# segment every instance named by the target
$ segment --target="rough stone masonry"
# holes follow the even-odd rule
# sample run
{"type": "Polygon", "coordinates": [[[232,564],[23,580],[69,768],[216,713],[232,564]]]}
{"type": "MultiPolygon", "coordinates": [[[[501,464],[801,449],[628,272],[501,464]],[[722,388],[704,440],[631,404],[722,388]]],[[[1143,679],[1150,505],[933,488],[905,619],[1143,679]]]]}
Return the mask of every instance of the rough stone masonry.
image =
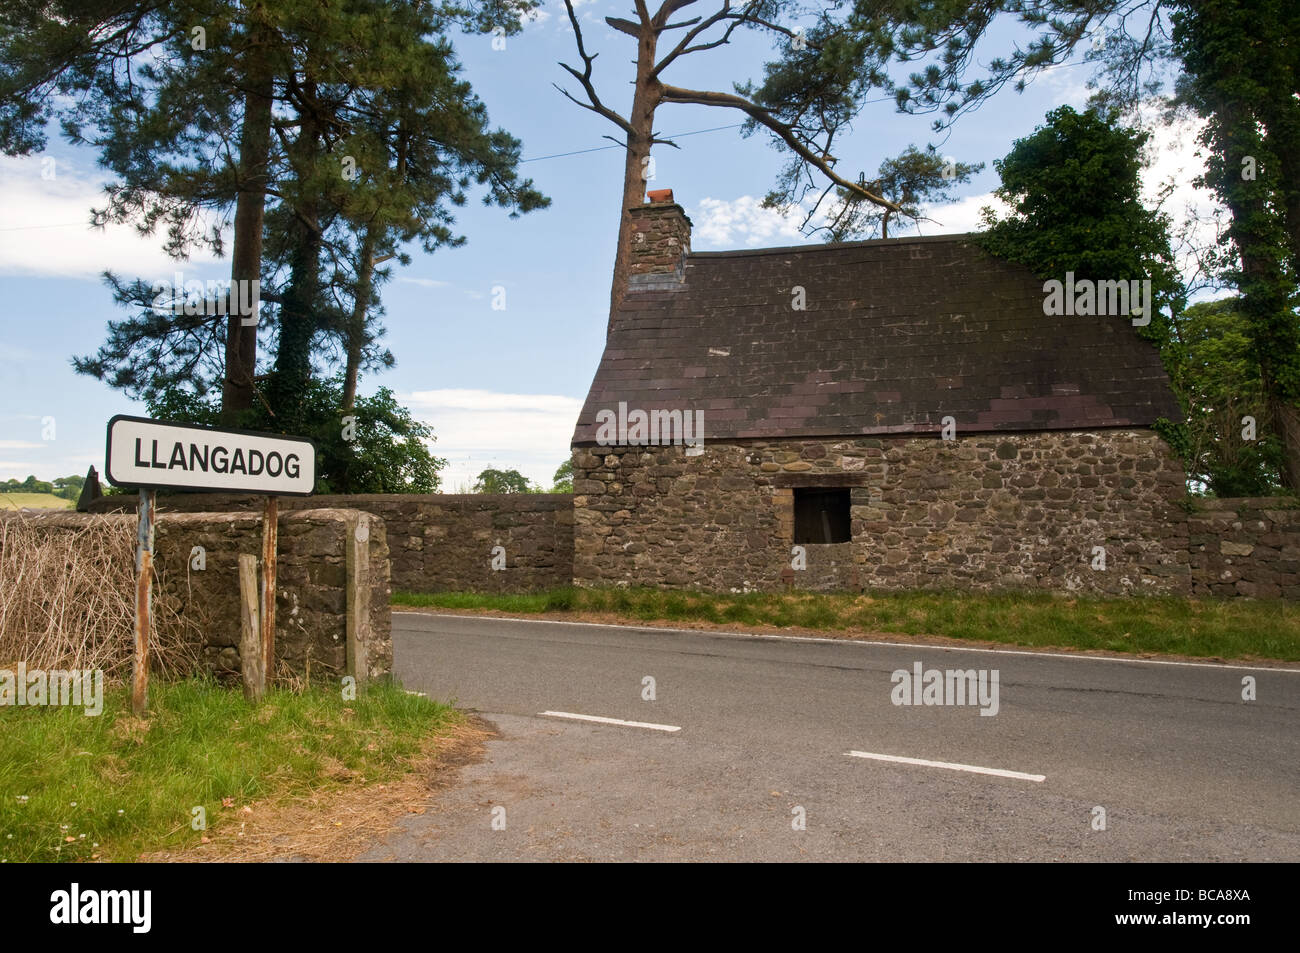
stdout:
{"type": "Polygon", "coordinates": [[[689,456],[676,447],[598,448],[575,453],[575,578],[583,584],[637,583],[727,590],[909,588],[1039,588],[1070,592],[1191,592],[1185,513],[1173,503],[1184,495],[1182,470],[1161,439],[1151,432],[1123,432],[977,436],[955,441],[908,437],[829,440],[756,440],[706,444],[701,456],[689,456]],[[805,546],[806,568],[792,569],[797,488],[846,487],[850,491],[851,542],[805,546]],[[1098,546],[1105,551],[1105,568],[1094,569],[1098,546]]]}

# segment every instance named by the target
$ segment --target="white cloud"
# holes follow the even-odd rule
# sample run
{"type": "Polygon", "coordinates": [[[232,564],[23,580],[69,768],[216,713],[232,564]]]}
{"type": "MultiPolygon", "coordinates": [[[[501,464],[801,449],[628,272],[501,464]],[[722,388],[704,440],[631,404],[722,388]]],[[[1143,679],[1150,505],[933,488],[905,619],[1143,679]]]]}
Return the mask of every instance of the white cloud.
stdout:
{"type": "Polygon", "coordinates": [[[451,287],[451,283],[446,281],[424,278],[404,276],[400,276],[396,279],[400,283],[406,283],[413,284],[424,287],[434,288],[451,287]]]}
{"type": "MultiPolygon", "coordinates": [[[[809,239],[799,229],[806,212],[795,210],[786,216],[775,210],[761,208],[759,199],[746,195],[731,201],[709,198],[703,199],[691,213],[693,224],[693,249],[698,250],[724,250],[736,248],[808,243],[809,239]]],[[[917,225],[907,222],[891,224],[891,237],[920,234],[953,234],[979,230],[981,209],[990,204],[1002,214],[1007,207],[990,192],[968,197],[949,203],[924,207],[924,213],[931,221],[923,221],[917,225]]],[[[814,225],[824,222],[826,217],[820,212],[813,219],[814,225]]]]}
{"type": "Polygon", "coordinates": [[[982,230],[981,212],[984,207],[992,206],[999,215],[1005,215],[1009,210],[1007,206],[991,192],[958,199],[954,202],[937,205],[928,205],[924,207],[924,215],[931,221],[920,223],[920,234],[947,234],[962,233],[982,230]]]}
{"type": "Polygon", "coordinates": [[[170,277],[178,269],[189,271],[197,265],[206,265],[204,277],[221,277],[220,267],[208,274],[216,260],[208,253],[196,253],[189,262],[178,263],[161,252],[162,234],[142,239],[130,225],[110,225],[98,230],[89,225],[91,208],[104,206],[103,181],[81,174],[70,160],[56,160],[53,179],[42,179],[43,157],[0,157],[0,273],[81,278],[95,278],[107,268],[128,277],[170,277]]]}
{"type": "MultiPolygon", "coordinates": [[[[1195,186],[1194,180],[1205,172],[1204,158],[1197,154],[1199,147],[1197,139],[1204,127],[1204,120],[1182,120],[1168,125],[1156,124],[1146,150],[1151,165],[1143,171],[1143,201],[1150,207],[1160,201],[1159,193],[1168,186],[1173,188],[1160,206],[1171,217],[1172,229],[1176,234],[1184,224],[1190,224],[1190,242],[1197,247],[1208,248],[1215,242],[1217,235],[1214,220],[1215,212],[1225,212],[1212,191],[1195,186]]],[[[1175,248],[1184,280],[1190,280],[1194,277],[1195,262],[1188,249],[1179,247],[1179,239],[1175,237],[1175,248]]]]}
{"type": "Polygon", "coordinates": [[[40,449],[46,445],[40,443],[12,440],[0,440],[0,450],[11,450],[40,449]]]}
{"type": "Polygon", "coordinates": [[[1087,85],[1093,64],[1079,63],[1065,63],[1045,69],[1030,81],[1034,84],[1039,85],[1050,93],[1054,106],[1068,105],[1077,110],[1083,110],[1093,92],[1087,85]]]}
{"type": "MultiPolygon", "coordinates": [[[[524,19],[526,23],[542,26],[554,17],[557,21],[557,27],[563,30],[569,29],[567,13],[563,0],[549,0],[549,2],[544,2],[526,15],[524,19]]],[[[574,0],[575,11],[593,0],[574,0]]]]}
{"type": "Polygon", "coordinates": [[[401,402],[410,409],[415,417],[433,426],[436,438],[432,448],[434,455],[448,459],[448,467],[441,472],[442,489],[449,493],[472,485],[478,473],[487,468],[518,470],[534,482],[549,488],[555,469],[568,458],[570,439],[583,401],[562,395],[504,393],[469,389],[443,389],[414,392],[401,396],[401,402]]]}
{"type": "Polygon", "coordinates": [[[690,213],[693,224],[692,235],[693,250],[717,249],[722,250],[740,247],[762,247],[766,245],[800,243],[807,241],[798,228],[805,214],[796,210],[788,214],[761,207],[761,200],[747,194],[733,200],[702,198],[690,213]]]}

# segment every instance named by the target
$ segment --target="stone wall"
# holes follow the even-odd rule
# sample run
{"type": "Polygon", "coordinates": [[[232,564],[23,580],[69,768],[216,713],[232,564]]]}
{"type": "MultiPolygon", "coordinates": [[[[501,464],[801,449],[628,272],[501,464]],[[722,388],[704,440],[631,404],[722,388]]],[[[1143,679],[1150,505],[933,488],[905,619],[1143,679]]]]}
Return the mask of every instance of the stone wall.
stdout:
{"type": "MultiPolygon", "coordinates": [[[[305,498],[280,498],[282,512],[305,508],[340,507],[365,511],[379,517],[386,527],[391,561],[391,581],[394,588],[420,592],[452,590],[519,592],[569,585],[573,582],[573,497],[567,494],[369,494],[361,495],[324,495],[305,498]],[[492,549],[497,546],[504,548],[505,570],[492,570],[492,549]]],[[[216,494],[177,494],[159,497],[159,512],[210,510],[261,510],[263,497],[216,494]]],[[[134,507],[134,497],[107,497],[94,504],[97,511],[134,507]]]]}
{"type": "MultiPolygon", "coordinates": [[[[388,546],[383,520],[358,510],[318,508],[279,515],[276,620],[276,659],[297,674],[309,671],[313,680],[353,674],[361,681],[391,673],[392,657],[388,546]]],[[[261,517],[252,513],[159,513],[155,526],[156,598],[179,616],[185,631],[196,641],[205,670],[223,677],[240,672],[239,554],[261,554],[261,517]],[[202,547],[202,569],[196,568],[195,547],[202,547]]],[[[88,515],[57,512],[23,517],[30,523],[50,532],[78,528],[90,520],[109,520],[126,538],[135,539],[137,521],[133,515],[88,515]]]]}
{"type": "MultiPolygon", "coordinates": [[[[588,447],[574,450],[576,496],[520,494],[323,496],[279,501],[284,514],[329,506],[374,514],[385,527],[393,587],[409,590],[532,591],[564,585],[642,585],[720,590],[961,588],[985,590],[1012,588],[1111,594],[1139,593],[1300,598],[1300,511],[1282,499],[1186,501],[1181,466],[1160,438],[1146,429],[960,437],[954,441],[917,437],[709,442],[698,457],[679,447],[588,447]],[[850,494],[852,543],[805,546],[806,569],[792,569],[795,489],[818,486],[848,487],[850,494]],[[492,548],[505,548],[506,570],[491,569],[492,548]],[[1098,566],[1096,547],[1104,549],[1105,569],[1098,566]]],[[[187,494],[159,497],[160,514],[209,509],[260,511],[262,498],[187,494]]],[[[332,572],[329,562],[300,568],[308,583],[332,572]]],[[[99,500],[97,509],[134,506],[133,496],[99,500]]],[[[388,605],[376,587],[375,602],[388,605]]]]}
{"type": "Polygon", "coordinates": [[[571,585],[573,576],[573,521],[572,496],[565,494],[461,494],[385,498],[382,502],[369,497],[344,497],[352,504],[380,514],[389,526],[393,560],[393,586],[413,591],[439,591],[521,592],[571,585]],[[499,546],[503,551],[505,569],[492,569],[493,549],[499,546]]]}
{"type": "Polygon", "coordinates": [[[1196,501],[1187,519],[1191,555],[1192,593],[1198,595],[1300,599],[1300,509],[1293,503],[1277,497],[1196,501]]]}
{"type": "Polygon", "coordinates": [[[690,456],[680,447],[598,447],[575,450],[575,580],[582,585],[634,584],[731,590],[772,589],[787,584],[806,589],[1031,588],[1100,593],[1190,593],[1192,584],[1186,513],[1173,503],[1185,495],[1182,467],[1159,436],[1144,430],[973,436],[950,441],[919,437],[705,442],[702,455],[690,456]],[[852,543],[807,546],[807,569],[793,570],[794,492],[799,486],[850,488],[852,543]],[[1099,550],[1104,549],[1105,568],[1094,569],[1099,550]]]}

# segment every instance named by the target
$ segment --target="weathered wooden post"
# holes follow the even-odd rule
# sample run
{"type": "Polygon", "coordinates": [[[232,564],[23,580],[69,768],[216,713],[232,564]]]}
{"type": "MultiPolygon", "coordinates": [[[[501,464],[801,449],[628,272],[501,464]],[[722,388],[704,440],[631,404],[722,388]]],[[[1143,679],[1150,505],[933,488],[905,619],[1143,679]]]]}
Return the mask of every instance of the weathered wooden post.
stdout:
{"type": "Polygon", "coordinates": [[[273,683],[275,675],[275,646],[278,534],[278,503],[276,495],[267,496],[264,510],[262,530],[263,543],[262,560],[261,627],[261,644],[260,649],[265,677],[273,683]]]}
{"type": "Polygon", "coordinates": [[[257,558],[250,554],[239,554],[238,561],[240,596],[241,640],[240,645],[241,670],[245,697],[251,701],[260,701],[265,691],[266,673],[263,652],[264,645],[259,623],[257,573],[257,558]]]}
{"type": "Polygon", "coordinates": [[[346,673],[355,678],[357,687],[368,682],[369,664],[368,653],[374,637],[370,619],[370,603],[371,589],[369,549],[370,524],[368,515],[362,514],[355,523],[348,523],[348,537],[345,544],[346,584],[348,589],[346,628],[346,673]]]}
{"type": "Polygon", "coordinates": [[[139,492],[136,563],[136,603],[132,687],[132,711],[135,716],[142,716],[147,709],[149,652],[149,641],[152,629],[152,586],[156,493],[153,489],[141,488],[139,492]]]}
{"type": "Polygon", "coordinates": [[[154,545],[155,491],[160,488],[188,491],[244,492],[267,496],[263,519],[262,582],[259,596],[255,555],[239,556],[241,599],[241,651],[246,690],[260,698],[267,680],[274,676],[278,538],[278,495],[310,496],[315,487],[316,447],[308,438],[205,427],[119,415],[108,421],[105,475],[111,484],[140,490],[137,560],[136,619],[131,708],[139,716],[147,707],[149,639],[153,624],[151,598],[154,545]]]}

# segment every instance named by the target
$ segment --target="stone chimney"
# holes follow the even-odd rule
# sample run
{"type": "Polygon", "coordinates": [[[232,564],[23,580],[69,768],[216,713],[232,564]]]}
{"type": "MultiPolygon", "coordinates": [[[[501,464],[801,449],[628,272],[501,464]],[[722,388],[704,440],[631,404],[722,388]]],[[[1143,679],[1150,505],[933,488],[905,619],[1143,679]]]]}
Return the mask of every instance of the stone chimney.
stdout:
{"type": "Polygon", "coordinates": [[[632,227],[628,291],[649,290],[676,290],[684,287],[686,257],[690,251],[691,222],[680,205],[674,203],[671,189],[647,191],[648,203],[629,208],[632,227]]]}

